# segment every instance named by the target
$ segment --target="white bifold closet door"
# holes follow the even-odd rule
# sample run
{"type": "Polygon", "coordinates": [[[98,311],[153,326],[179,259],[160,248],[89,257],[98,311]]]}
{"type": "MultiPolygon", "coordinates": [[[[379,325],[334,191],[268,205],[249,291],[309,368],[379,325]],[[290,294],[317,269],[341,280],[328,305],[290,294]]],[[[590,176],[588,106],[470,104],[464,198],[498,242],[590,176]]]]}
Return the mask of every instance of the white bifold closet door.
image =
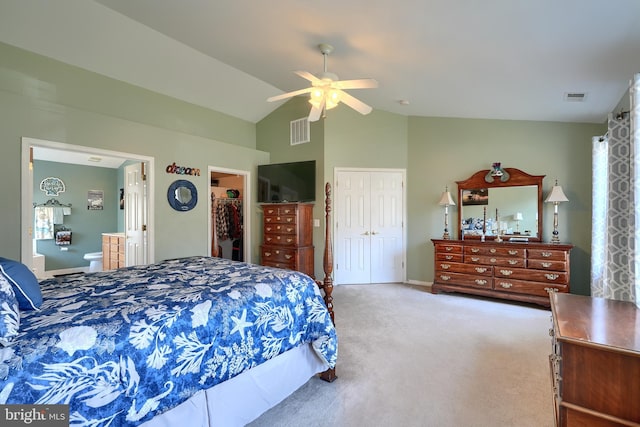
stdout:
{"type": "Polygon", "coordinates": [[[404,202],[403,173],[399,171],[379,171],[340,171],[336,173],[335,208],[336,243],[335,248],[335,280],[337,284],[359,284],[401,282],[404,278],[405,245],[404,240],[404,202]]]}

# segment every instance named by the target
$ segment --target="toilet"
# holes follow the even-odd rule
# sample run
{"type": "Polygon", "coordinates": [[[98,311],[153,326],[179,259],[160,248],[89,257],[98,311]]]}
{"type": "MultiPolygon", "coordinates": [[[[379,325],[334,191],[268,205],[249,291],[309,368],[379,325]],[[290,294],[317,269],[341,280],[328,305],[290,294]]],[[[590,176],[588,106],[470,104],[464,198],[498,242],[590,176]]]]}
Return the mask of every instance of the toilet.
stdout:
{"type": "Polygon", "coordinates": [[[94,252],[92,253],[88,253],[84,255],[83,259],[90,261],[89,272],[95,272],[103,270],[103,262],[102,264],[103,256],[103,252],[94,252]]]}

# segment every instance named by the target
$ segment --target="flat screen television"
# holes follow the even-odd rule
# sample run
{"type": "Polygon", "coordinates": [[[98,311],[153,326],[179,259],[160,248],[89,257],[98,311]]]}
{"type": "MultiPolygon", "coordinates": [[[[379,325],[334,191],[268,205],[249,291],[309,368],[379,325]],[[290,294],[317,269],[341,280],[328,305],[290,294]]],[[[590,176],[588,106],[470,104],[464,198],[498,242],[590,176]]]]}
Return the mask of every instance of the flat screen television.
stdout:
{"type": "Polygon", "coordinates": [[[311,202],[315,201],[315,177],[316,175],[315,160],[305,161],[275,164],[258,165],[258,203],[311,202]]]}

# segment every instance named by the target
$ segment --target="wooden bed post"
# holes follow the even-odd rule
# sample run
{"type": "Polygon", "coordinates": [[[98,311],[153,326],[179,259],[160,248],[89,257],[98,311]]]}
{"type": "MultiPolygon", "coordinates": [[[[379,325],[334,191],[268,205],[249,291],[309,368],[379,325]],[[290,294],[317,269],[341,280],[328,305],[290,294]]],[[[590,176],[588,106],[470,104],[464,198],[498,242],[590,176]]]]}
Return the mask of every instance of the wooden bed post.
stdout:
{"type": "MultiPolygon", "coordinates": [[[[333,284],[332,274],[333,268],[333,258],[331,232],[331,223],[330,219],[331,205],[331,185],[327,182],[325,186],[325,232],[324,253],[323,262],[324,278],[323,282],[315,281],[324,293],[324,300],[333,323],[335,326],[335,321],[333,307],[333,296],[332,298],[333,284]]],[[[337,379],[335,367],[325,371],[320,374],[320,378],[328,382],[331,382],[337,379]]]]}

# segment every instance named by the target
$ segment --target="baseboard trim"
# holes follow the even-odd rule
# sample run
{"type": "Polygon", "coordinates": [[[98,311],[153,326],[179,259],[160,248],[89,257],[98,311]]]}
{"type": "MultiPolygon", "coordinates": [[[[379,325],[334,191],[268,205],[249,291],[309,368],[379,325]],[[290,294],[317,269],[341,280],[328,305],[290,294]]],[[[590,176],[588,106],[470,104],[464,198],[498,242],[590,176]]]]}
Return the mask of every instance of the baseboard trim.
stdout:
{"type": "Polygon", "coordinates": [[[409,280],[405,282],[405,283],[413,285],[422,286],[431,288],[433,282],[420,281],[416,280],[409,280]]]}

